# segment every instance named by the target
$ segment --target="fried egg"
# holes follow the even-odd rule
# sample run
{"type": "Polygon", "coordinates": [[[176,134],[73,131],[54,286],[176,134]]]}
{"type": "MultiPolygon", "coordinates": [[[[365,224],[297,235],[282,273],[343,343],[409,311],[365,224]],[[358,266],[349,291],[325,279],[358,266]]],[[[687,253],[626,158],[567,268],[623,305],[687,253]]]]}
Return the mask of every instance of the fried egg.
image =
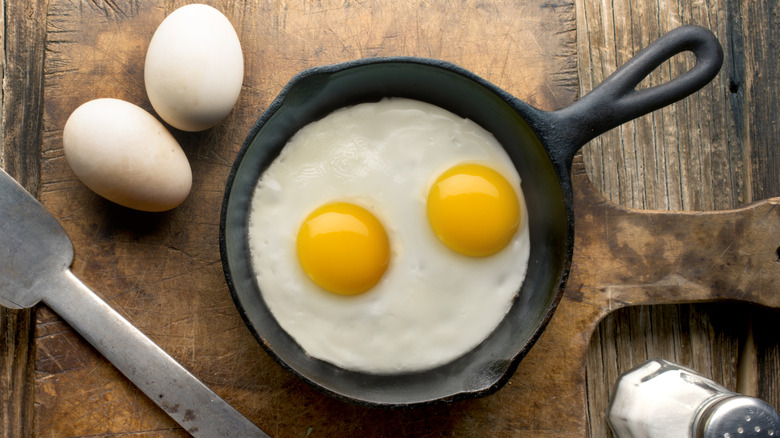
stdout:
{"type": "Polygon", "coordinates": [[[252,197],[248,236],[252,265],[262,297],[278,323],[309,355],[345,369],[378,374],[392,374],[426,370],[451,362],[483,342],[507,314],[524,280],[530,251],[529,234],[519,174],[500,143],[479,125],[433,105],[409,99],[391,98],[342,108],[302,128],[289,141],[261,177],[252,197]]]}

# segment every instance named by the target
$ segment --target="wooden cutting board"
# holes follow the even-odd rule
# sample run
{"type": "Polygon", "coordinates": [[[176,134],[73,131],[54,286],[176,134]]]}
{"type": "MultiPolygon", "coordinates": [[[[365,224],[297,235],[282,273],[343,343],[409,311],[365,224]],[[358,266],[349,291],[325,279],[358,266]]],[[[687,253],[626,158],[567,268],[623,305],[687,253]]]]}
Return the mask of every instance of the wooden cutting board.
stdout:
{"type": "MultiPolygon", "coordinates": [[[[272,436],[584,436],[586,426],[584,361],[591,332],[608,311],[630,304],[740,299],[780,308],[780,298],[772,292],[780,282],[777,242],[764,236],[780,234],[780,201],[767,201],[740,211],[713,213],[649,213],[624,209],[604,201],[589,184],[581,163],[575,163],[576,236],[572,275],[565,296],[550,326],[505,387],[487,398],[409,410],[367,409],[321,395],[278,366],[261,349],[242,322],[232,302],[222,272],[218,248],[219,211],[228,171],[251,125],[291,77],[305,68],[371,56],[410,55],[443,59],[465,67],[534,106],[551,111],[573,102],[577,91],[574,1],[403,2],[366,2],[210,1],[230,19],[238,33],[245,54],[245,82],[238,105],[224,123],[206,132],[193,134],[172,130],[190,159],[194,176],[193,192],[185,203],[171,212],[154,214],[135,212],[112,204],[93,194],[75,179],[62,154],[61,132],[68,115],[81,103],[99,97],[121,98],[152,111],[142,83],[145,50],[157,25],[182,2],[50,0],[47,26],[40,198],[46,207],[58,218],[73,240],[76,256],[72,271],[177,360],[272,436]]],[[[187,435],[48,309],[40,308],[36,317],[35,436],[96,436],[130,434],[165,437],[187,435]]]]}

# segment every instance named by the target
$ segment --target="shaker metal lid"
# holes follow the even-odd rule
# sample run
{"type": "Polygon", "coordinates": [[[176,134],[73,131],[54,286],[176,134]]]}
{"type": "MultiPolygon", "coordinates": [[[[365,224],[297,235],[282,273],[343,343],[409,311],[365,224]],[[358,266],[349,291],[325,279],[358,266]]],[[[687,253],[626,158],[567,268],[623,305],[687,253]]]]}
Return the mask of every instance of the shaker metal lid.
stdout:
{"type": "Polygon", "coordinates": [[[696,438],[717,438],[780,437],[780,415],[771,405],[757,398],[739,395],[738,396],[728,397],[717,402],[705,409],[696,424],[696,438]]]}

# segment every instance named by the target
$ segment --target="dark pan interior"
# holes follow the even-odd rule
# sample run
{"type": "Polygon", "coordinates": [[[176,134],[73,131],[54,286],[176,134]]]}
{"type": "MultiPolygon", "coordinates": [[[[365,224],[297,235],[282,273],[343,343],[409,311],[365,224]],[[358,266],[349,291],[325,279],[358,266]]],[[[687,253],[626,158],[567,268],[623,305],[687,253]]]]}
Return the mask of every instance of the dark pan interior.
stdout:
{"type": "Polygon", "coordinates": [[[545,148],[521,114],[527,117],[536,111],[470,73],[445,62],[412,58],[392,58],[359,61],[309,70],[296,77],[257,122],[240,153],[229,179],[222,215],[221,246],[226,277],[237,306],[250,329],[267,351],[280,363],[317,388],[340,398],[376,405],[409,405],[488,394],[505,383],[546,325],[559,300],[569,265],[571,225],[567,175],[553,165],[545,148]],[[531,240],[531,255],[526,279],[511,310],[491,336],[478,347],[451,363],[428,371],[395,375],[377,375],[348,371],[310,357],[282,330],[266,306],[254,278],[247,243],[247,220],[252,192],[259,177],[293,134],[303,126],[341,107],[363,102],[380,100],[385,97],[406,97],[435,104],[478,123],[494,134],[507,150],[522,179],[522,187],[528,208],[531,240]]]}

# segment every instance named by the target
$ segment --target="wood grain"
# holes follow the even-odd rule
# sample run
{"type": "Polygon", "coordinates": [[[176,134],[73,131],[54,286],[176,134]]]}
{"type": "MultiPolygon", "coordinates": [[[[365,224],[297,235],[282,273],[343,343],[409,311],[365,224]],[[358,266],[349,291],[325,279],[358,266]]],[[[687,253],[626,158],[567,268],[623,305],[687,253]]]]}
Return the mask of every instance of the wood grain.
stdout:
{"type": "MultiPolygon", "coordinates": [[[[579,0],[577,6],[579,68],[582,93],[586,92],[651,39],[682,24],[699,24],[714,30],[726,51],[723,70],[710,86],[679,103],[629,123],[591,142],[582,153],[588,173],[600,193],[615,203],[634,208],[666,210],[721,210],[739,207],[753,201],[780,195],[776,122],[778,102],[777,4],[764,1],[686,1],[622,0],[610,2],[579,0]]],[[[694,368],[733,389],[756,395],[780,407],[777,379],[778,339],[768,325],[779,316],[776,311],[732,304],[720,304],[638,307],[611,313],[595,331],[588,360],[590,437],[611,436],[604,418],[611,386],[619,374],[650,357],[663,357],[694,368]]],[[[650,75],[647,85],[663,82],[689,68],[692,60],[680,57],[650,75]]]]}
{"type": "MultiPolygon", "coordinates": [[[[224,186],[231,163],[254,121],[293,75],[309,67],[369,56],[408,55],[439,58],[459,64],[534,105],[548,110],[568,105],[576,95],[574,4],[568,1],[467,2],[210,1],[234,23],[245,53],[246,78],[238,105],[224,123],[204,133],[190,134],[174,131],[192,164],[195,184],[190,198],[174,211],[162,214],[137,213],[109,204],[86,189],[73,177],[61,152],[61,130],[69,114],[82,102],[98,97],[119,97],[151,110],[143,88],[143,63],[146,47],[157,25],[170,11],[186,2],[88,1],[51,0],[48,13],[45,76],[44,139],[41,154],[41,199],[67,230],[75,245],[74,273],[199,378],[273,436],[425,436],[460,435],[528,436],[557,428],[555,418],[536,418],[541,406],[529,403],[531,395],[552,386],[532,367],[525,375],[541,383],[529,394],[524,376],[510,383],[500,396],[410,411],[370,409],[340,402],[318,393],[282,369],[262,351],[239,318],[222,276],[217,242],[219,214],[224,186]]],[[[125,434],[168,437],[184,434],[51,312],[43,308],[36,319],[36,436],[101,436],[125,434]]],[[[567,415],[582,416],[581,404],[567,403],[567,415]]],[[[573,376],[564,375],[553,383],[565,382],[573,376]]],[[[570,436],[568,429],[549,436],[570,436]]]]}
{"type": "MultiPolygon", "coordinates": [[[[273,436],[564,436],[607,435],[598,396],[586,398],[586,385],[606,399],[611,379],[646,355],[681,358],[688,364],[707,367],[714,378],[733,386],[747,320],[755,326],[757,380],[765,393],[778,393],[776,317],[777,243],[765,237],[779,235],[777,200],[724,214],[678,214],[625,209],[602,198],[633,207],[660,209],[720,209],[737,207],[757,196],[770,196],[777,182],[776,153],[769,140],[759,139],[777,106],[766,105],[767,115],[755,116],[749,109],[765,90],[774,74],[757,70],[756,64],[774,67],[773,46],[760,39],[775,32],[771,3],[730,0],[724,3],[612,3],[598,15],[602,3],[577,0],[580,71],[584,92],[635,51],[680,21],[706,24],[727,43],[727,68],[734,73],[680,105],[619,128],[617,137],[589,146],[575,168],[577,239],[570,286],[552,323],[504,389],[487,398],[408,411],[365,408],[331,400],[282,370],[262,352],[239,319],[222,278],[216,239],[218,212],[227,171],[251,124],[292,75],[308,67],[367,56],[410,55],[442,58],[470,69],[523,100],[546,110],[564,107],[577,95],[574,2],[369,2],[210,1],[233,21],[245,50],[247,78],[238,106],[223,124],[202,134],[175,133],[192,163],[195,179],[193,194],[179,209],[163,214],[141,214],[110,204],[88,191],[73,177],[61,152],[61,130],[68,115],[78,104],[95,97],[119,97],[151,110],[143,89],[142,58],[156,25],[181,2],[51,0],[33,4],[5,1],[4,31],[3,90],[3,166],[11,158],[29,184],[68,231],[77,250],[73,271],[112,305],[215,390],[273,436]],[[657,303],[739,298],[756,304],[635,306],[657,303]],[[584,373],[589,345],[601,346],[591,351],[609,374],[584,373]],[[630,306],[616,318],[595,327],[604,316],[624,306],[630,306]],[[590,333],[595,330],[606,340],[590,344],[590,333]],[[32,133],[32,150],[22,136],[4,133],[32,133]],[[23,107],[22,117],[7,113],[14,107],[23,107]],[[40,43],[45,29],[45,65],[40,43]]],[[[36,312],[35,331],[35,436],[108,436],[128,434],[161,438],[186,435],[44,306],[36,312]]],[[[0,364],[4,379],[23,389],[4,401],[4,434],[14,424],[30,428],[32,401],[24,402],[24,382],[33,372],[23,339],[4,349],[22,363],[0,364]]],[[[681,57],[647,82],[663,80],[691,61],[681,57]]],[[[31,331],[4,328],[5,339],[31,331]]]]}
{"type": "MultiPolygon", "coordinates": [[[[4,49],[0,67],[0,76],[2,80],[2,92],[0,96],[0,167],[15,178],[31,193],[37,193],[39,181],[39,158],[41,146],[43,94],[43,83],[46,1],[14,2],[0,1],[0,20],[3,30],[0,40],[4,49]]],[[[19,310],[0,308],[0,436],[6,438],[31,436],[33,419],[33,369],[34,351],[32,341],[33,311],[29,309],[19,310]]]]}

